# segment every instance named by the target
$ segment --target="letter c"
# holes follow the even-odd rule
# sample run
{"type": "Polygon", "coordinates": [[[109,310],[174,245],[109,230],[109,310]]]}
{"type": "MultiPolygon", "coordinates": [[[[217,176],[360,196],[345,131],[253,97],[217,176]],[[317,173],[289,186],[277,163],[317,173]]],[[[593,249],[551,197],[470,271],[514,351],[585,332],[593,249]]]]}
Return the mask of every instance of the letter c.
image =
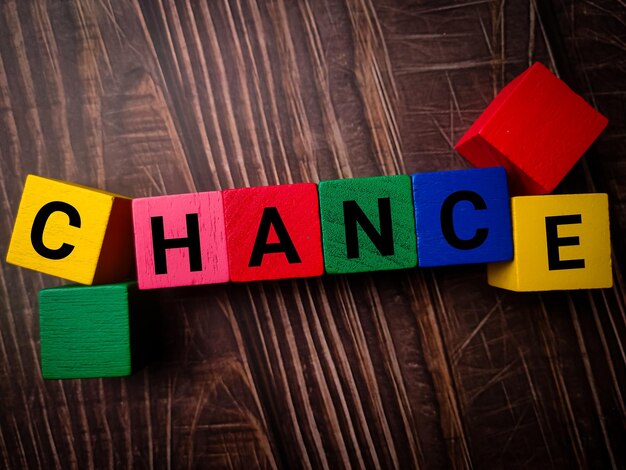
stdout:
{"type": "Polygon", "coordinates": [[[77,228],[81,228],[81,218],[76,208],[65,202],[58,201],[54,201],[46,204],[39,210],[35,217],[31,231],[31,243],[36,252],[43,257],[54,260],[60,260],[70,255],[74,248],[72,244],[64,243],[57,249],[52,249],[44,245],[43,240],[43,235],[46,223],[51,215],[55,212],[63,212],[69,217],[69,225],[77,228]]]}
{"type": "Polygon", "coordinates": [[[453,218],[453,211],[456,204],[462,201],[468,201],[473,205],[475,210],[483,210],[487,209],[486,203],[482,197],[475,192],[467,190],[463,190],[452,193],[448,196],[443,203],[441,210],[440,216],[442,232],[447,242],[455,248],[462,250],[468,250],[477,248],[484,243],[488,235],[488,228],[478,228],[472,238],[468,239],[461,239],[456,233],[454,229],[453,218]]]}

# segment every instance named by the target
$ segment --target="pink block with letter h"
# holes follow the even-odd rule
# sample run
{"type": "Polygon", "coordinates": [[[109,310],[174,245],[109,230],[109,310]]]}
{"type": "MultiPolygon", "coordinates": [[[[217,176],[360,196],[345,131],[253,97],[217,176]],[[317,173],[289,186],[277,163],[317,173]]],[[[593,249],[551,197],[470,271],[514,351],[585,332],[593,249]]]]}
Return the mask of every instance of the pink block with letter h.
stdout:
{"type": "Polygon", "coordinates": [[[140,289],[162,288],[227,282],[229,278],[228,259],[225,232],[222,192],[216,191],[134,199],[132,204],[138,283],[140,289]]]}

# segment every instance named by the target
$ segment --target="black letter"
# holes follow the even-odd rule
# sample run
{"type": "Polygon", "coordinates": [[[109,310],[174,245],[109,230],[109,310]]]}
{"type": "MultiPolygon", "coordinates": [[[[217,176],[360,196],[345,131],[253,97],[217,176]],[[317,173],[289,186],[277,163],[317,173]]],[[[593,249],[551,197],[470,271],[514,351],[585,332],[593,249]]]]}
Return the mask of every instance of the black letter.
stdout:
{"type": "Polygon", "coordinates": [[[64,242],[59,249],[51,249],[45,246],[43,242],[43,232],[48,219],[53,212],[63,212],[69,217],[69,225],[75,227],[80,228],[81,224],[81,219],[77,209],[65,202],[58,201],[54,201],[46,204],[39,210],[35,217],[31,231],[31,242],[33,247],[38,254],[46,258],[54,260],[59,260],[68,256],[73,251],[74,246],[64,242]]]}
{"type": "Polygon", "coordinates": [[[187,247],[189,251],[189,267],[190,271],[202,271],[202,265],[198,214],[186,214],[187,237],[169,239],[165,240],[163,218],[162,216],[151,217],[151,221],[155,274],[167,274],[166,250],[172,248],[183,248],[187,247]]]}
{"type": "Polygon", "coordinates": [[[545,217],[548,260],[549,270],[580,269],[585,267],[585,259],[561,260],[559,256],[559,247],[564,246],[574,246],[580,244],[579,237],[575,236],[571,237],[558,237],[558,225],[575,224],[580,224],[582,220],[581,214],[574,214],[576,215],[550,216],[545,217]]]}
{"type": "Polygon", "coordinates": [[[390,200],[389,198],[378,198],[378,205],[380,229],[380,234],[376,229],[357,203],[353,200],[343,202],[347,258],[351,259],[359,257],[359,247],[357,227],[357,223],[361,226],[365,233],[373,243],[381,255],[386,256],[394,255],[394,244],[390,200]]]}
{"type": "Polygon", "coordinates": [[[276,207],[266,207],[263,212],[257,235],[249,263],[248,267],[256,267],[261,265],[265,254],[272,253],[279,253],[284,252],[290,264],[302,262],[291,239],[276,207]],[[279,243],[267,243],[270,229],[272,225],[279,240],[279,243]]]}
{"type": "Polygon", "coordinates": [[[463,250],[468,250],[476,248],[483,244],[488,237],[488,228],[481,228],[477,229],[473,237],[469,239],[465,240],[458,237],[454,229],[453,218],[453,212],[455,205],[461,201],[466,201],[471,202],[475,210],[483,210],[487,209],[486,203],[480,195],[472,191],[466,190],[462,190],[453,193],[446,198],[442,206],[440,216],[442,232],[446,240],[452,247],[463,250]]]}

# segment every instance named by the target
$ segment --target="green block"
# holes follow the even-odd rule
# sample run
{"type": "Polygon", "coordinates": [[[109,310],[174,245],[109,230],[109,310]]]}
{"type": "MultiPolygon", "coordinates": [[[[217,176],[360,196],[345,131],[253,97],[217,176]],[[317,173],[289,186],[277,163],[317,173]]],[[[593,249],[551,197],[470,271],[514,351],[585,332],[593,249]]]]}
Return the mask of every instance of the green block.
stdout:
{"type": "Polygon", "coordinates": [[[345,179],[319,182],[319,191],[322,233],[325,269],[327,273],[336,274],[410,268],[417,266],[417,252],[411,180],[408,175],[398,175],[366,178],[345,179]]]}
{"type": "Polygon", "coordinates": [[[46,379],[98,378],[131,375],[131,353],[129,311],[129,295],[135,288],[135,283],[120,283],[107,285],[87,286],[74,285],[40,290],[39,295],[39,310],[42,376],[46,379]]]}

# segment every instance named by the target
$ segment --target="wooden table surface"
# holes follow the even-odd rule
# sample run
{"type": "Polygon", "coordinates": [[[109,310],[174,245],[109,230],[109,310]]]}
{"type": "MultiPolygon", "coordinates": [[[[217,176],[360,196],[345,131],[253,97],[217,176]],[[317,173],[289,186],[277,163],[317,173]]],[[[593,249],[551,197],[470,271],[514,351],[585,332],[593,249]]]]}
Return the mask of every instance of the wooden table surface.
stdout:
{"type": "Polygon", "coordinates": [[[471,1],[431,0],[250,0],[220,1],[6,0],[0,5],[0,253],[0,468],[257,468],[525,468],[626,467],[626,319],[624,279],[626,256],[626,6],[622,0],[515,0],[471,1]],[[6,264],[4,258],[26,175],[32,172],[138,197],[261,185],[466,168],[470,166],[451,148],[503,85],[535,61],[542,61],[611,120],[609,126],[557,191],[562,192],[608,192],[610,200],[615,288],[594,291],[515,294],[487,286],[484,265],[150,291],[142,304],[148,320],[145,336],[155,340],[151,364],[126,379],[43,381],[39,372],[37,291],[64,281],[6,264]]]}

